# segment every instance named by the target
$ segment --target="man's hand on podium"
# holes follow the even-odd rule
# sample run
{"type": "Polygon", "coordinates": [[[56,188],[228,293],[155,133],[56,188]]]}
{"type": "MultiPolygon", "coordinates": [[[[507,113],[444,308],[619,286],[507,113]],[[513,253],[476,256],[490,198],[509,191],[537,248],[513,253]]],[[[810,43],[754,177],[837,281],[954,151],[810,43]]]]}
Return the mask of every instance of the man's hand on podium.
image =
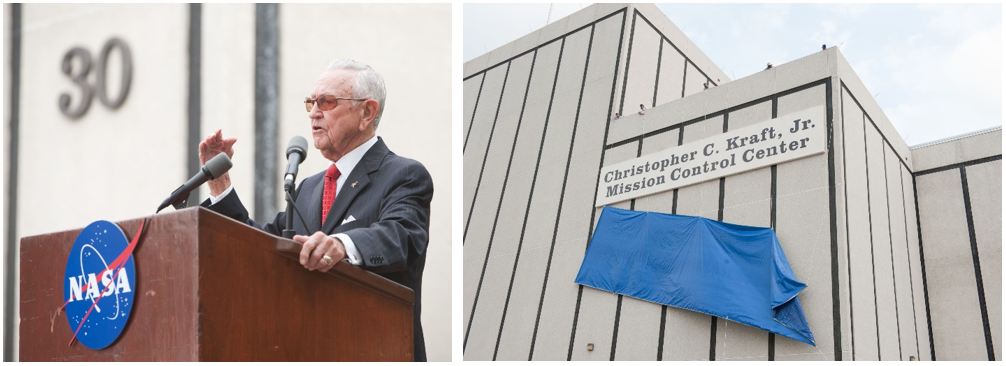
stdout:
{"type": "Polygon", "coordinates": [[[322,272],[326,272],[334,267],[335,263],[345,258],[346,254],[344,245],[339,239],[326,235],[319,231],[310,236],[296,235],[292,239],[303,244],[300,254],[300,263],[308,270],[318,270],[322,272]]]}
{"type": "MultiPolygon", "coordinates": [[[[218,129],[215,133],[207,137],[204,141],[199,144],[199,157],[202,164],[205,165],[207,161],[216,156],[221,152],[225,152],[229,158],[233,159],[234,152],[232,147],[237,139],[235,138],[224,139],[222,136],[222,130],[218,129]]],[[[211,195],[215,197],[223,193],[230,185],[229,173],[225,173],[216,179],[210,180],[207,183],[210,189],[211,195]]]]}

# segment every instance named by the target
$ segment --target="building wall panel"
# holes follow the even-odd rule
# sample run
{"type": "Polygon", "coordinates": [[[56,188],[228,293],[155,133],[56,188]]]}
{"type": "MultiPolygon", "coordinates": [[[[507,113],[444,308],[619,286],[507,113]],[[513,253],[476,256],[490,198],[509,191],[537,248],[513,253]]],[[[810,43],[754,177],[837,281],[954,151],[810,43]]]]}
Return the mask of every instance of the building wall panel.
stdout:
{"type": "Polygon", "coordinates": [[[473,121],[472,118],[475,112],[477,103],[480,100],[483,83],[485,79],[486,73],[482,73],[463,81],[463,118],[462,122],[464,141],[467,142],[469,130],[473,121]]]}
{"type": "Polygon", "coordinates": [[[880,360],[896,360],[900,359],[897,323],[897,312],[895,307],[894,284],[894,274],[892,270],[891,243],[890,239],[885,166],[885,146],[880,136],[871,126],[867,126],[866,132],[870,211],[869,212],[871,223],[869,227],[871,233],[875,280],[878,324],[880,344],[880,360]]]}
{"type": "Polygon", "coordinates": [[[1002,328],[1001,311],[996,310],[1002,308],[1002,215],[1001,207],[1002,191],[1001,187],[1002,167],[1002,160],[966,167],[974,228],[981,269],[988,318],[994,351],[995,359],[1001,361],[1002,337],[1002,328]]]}
{"type": "Polygon", "coordinates": [[[921,219],[922,237],[927,275],[934,347],[937,360],[987,360],[981,315],[979,309],[977,288],[963,199],[960,171],[956,169],[920,176],[916,180],[919,197],[919,214],[921,219]]]}
{"type": "Polygon", "coordinates": [[[653,100],[660,47],[661,38],[649,24],[635,16],[630,21],[636,25],[631,35],[630,50],[625,92],[625,101],[622,110],[623,114],[636,113],[639,109],[639,104],[645,104],[648,108],[653,107],[653,100]]]}
{"type": "Polygon", "coordinates": [[[660,69],[658,84],[657,99],[655,105],[660,105],[673,100],[680,99],[682,94],[684,66],[685,59],[666,39],[662,39],[663,48],[661,52],[659,65],[660,69]]]}
{"type": "Polygon", "coordinates": [[[471,215],[480,219],[466,223],[464,238],[466,242],[466,256],[484,257],[492,232],[491,232],[500,203],[504,188],[504,182],[513,151],[514,141],[521,109],[523,108],[527,82],[530,74],[531,55],[526,55],[511,62],[509,78],[507,78],[509,87],[505,89],[500,106],[500,113],[490,140],[484,165],[480,177],[473,181],[478,194],[473,196],[474,204],[471,215]]]}
{"type": "Polygon", "coordinates": [[[906,225],[908,233],[908,254],[911,265],[912,292],[915,317],[914,322],[917,333],[918,360],[932,360],[930,345],[929,311],[927,304],[925,281],[923,274],[923,261],[921,257],[924,253],[920,252],[919,236],[918,213],[915,200],[916,188],[915,181],[910,171],[903,167],[899,170],[905,185],[904,196],[906,213],[907,211],[906,225]]]}
{"type": "Polygon", "coordinates": [[[485,81],[482,88],[483,90],[474,114],[474,118],[463,153],[463,179],[465,183],[463,191],[463,215],[467,223],[476,191],[476,186],[485,161],[490,139],[496,119],[496,114],[503,91],[508,65],[504,64],[486,72],[485,81]]]}
{"type": "Polygon", "coordinates": [[[865,130],[865,118],[862,112],[855,104],[850,102],[851,98],[845,94],[845,137],[844,152],[846,160],[845,166],[848,197],[849,260],[850,264],[851,308],[853,360],[878,360],[879,352],[877,333],[877,318],[875,297],[874,260],[870,227],[870,214],[867,190],[865,130]]]}

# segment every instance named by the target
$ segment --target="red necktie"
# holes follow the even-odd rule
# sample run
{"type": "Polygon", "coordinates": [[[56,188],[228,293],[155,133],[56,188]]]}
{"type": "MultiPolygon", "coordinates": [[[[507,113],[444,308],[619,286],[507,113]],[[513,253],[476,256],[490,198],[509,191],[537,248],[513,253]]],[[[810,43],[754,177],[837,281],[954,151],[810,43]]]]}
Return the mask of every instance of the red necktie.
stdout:
{"type": "Polygon", "coordinates": [[[336,165],[335,164],[331,164],[328,169],[325,177],[325,181],[323,197],[322,214],[322,223],[324,223],[328,213],[333,205],[336,197],[337,181],[341,174],[336,165]]]}

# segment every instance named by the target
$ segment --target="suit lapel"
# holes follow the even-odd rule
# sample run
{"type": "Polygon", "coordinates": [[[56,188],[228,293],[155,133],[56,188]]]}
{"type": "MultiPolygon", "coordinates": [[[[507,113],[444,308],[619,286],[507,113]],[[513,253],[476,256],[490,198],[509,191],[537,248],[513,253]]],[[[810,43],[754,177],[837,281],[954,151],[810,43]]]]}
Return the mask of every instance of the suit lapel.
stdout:
{"type": "Polygon", "coordinates": [[[379,137],[377,142],[363,157],[347,178],[327,216],[325,221],[322,226],[322,232],[329,233],[344,220],[348,209],[356,198],[370,185],[370,180],[369,175],[373,172],[378,170],[383,160],[389,151],[383,140],[379,137]]]}

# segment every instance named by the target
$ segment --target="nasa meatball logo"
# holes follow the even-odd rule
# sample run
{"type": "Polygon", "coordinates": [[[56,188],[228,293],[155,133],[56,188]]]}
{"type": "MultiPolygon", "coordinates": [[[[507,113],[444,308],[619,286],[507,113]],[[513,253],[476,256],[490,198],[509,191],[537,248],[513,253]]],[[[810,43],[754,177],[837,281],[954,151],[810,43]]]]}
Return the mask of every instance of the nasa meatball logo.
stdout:
{"type": "Polygon", "coordinates": [[[117,339],[127,324],[133,305],[135,282],[135,267],[129,242],[124,233],[117,225],[107,221],[96,221],[87,226],[78,236],[71,250],[65,270],[64,291],[65,309],[71,330],[75,332],[75,337],[84,345],[93,349],[104,349],[117,339]]]}

